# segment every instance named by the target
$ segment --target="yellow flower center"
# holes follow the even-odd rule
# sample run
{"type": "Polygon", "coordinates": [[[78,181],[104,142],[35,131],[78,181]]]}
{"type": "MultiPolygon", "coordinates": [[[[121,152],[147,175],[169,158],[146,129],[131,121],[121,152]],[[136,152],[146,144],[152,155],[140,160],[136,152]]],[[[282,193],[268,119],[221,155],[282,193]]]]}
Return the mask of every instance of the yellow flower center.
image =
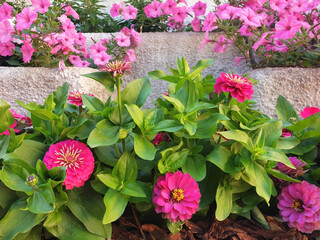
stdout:
{"type": "Polygon", "coordinates": [[[302,205],[300,201],[294,200],[294,201],[291,206],[292,209],[301,210],[303,210],[302,205]]]}
{"type": "Polygon", "coordinates": [[[55,155],[57,156],[55,163],[59,164],[60,166],[73,167],[75,170],[75,168],[79,168],[82,163],[84,158],[79,156],[82,151],[81,149],[76,149],[75,146],[68,146],[64,145],[60,150],[61,151],[55,151],[55,155]]]}
{"type": "Polygon", "coordinates": [[[179,202],[182,200],[183,200],[184,196],[183,191],[182,189],[174,189],[172,192],[172,196],[174,201],[179,202]]]}
{"type": "Polygon", "coordinates": [[[226,74],[226,76],[229,80],[239,83],[245,83],[245,79],[239,76],[237,76],[230,74],[226,74]]]}

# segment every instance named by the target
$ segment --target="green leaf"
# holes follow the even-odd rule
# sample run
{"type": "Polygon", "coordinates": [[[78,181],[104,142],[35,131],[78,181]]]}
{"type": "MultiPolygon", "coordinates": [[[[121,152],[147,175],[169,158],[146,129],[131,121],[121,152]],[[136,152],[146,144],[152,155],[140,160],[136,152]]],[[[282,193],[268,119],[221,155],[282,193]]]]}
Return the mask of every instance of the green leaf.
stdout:
{"type": "Polygon", "coordinates": [[[272,148],[266,147],[263,149],[265,150],[264,154],[259,157],[259,159],[272,161],[279,162],[283,163],[284,164],[293,169],[295,169],[294,165],[292,163],[288,157],[280,150],[272,148]]]}
{"type": "Polygon", "coordinates": [[[106,71],[100,71],[102,72],[97,72],[86,74],[81,75],[95,80],[102,84],[109,92],[113,92],[114,90],[115,81],[111,73],[110,73],[106,71]]]}
{"type": "Polygon", "coordinates": [[[10,140],[10,137],[6,135],[1,135],[0,138],[0,160],[7,152],[10,140]]]}
{"type": "Polygon", "coordinates": [[[215,215],[217,219],[217,220],[222,221],[226,219],[230,214],[232,209],[232,188],[229,187],[225,184],[223,184],[220,182],[217,189],[216,196],[216,203],[217,205],[215,215]]]}
{"type": "Polygon", "coordinates": [[[67,205],[73,214],[83,223],[87,230],[93,233],[102,237],[107,238],[111,233],[111,225],[102,223],[103,216],[105,209],[103,202],[103,197],[92,189],[89,184],[85,184],[85,186],[80,188],[75,188],[68,191],[69,201],[68,199],[67,205]]]}
{"type": "Polygon", "coordinates": [[[34,108],[32,104],[24,104],[24,103],[20,101],[16,101],[20,106],[28,110],[28,111],[36,116],[41,119],[49,121],[55,120],[59,120],[60,118],[50,110],[46,109],[34,108]]]}
{"type": "Polygon", "coordinates": [[[218,167],[223,171],[232,175],[237,173],[241,171],[241,167],[235,166],[234,159],[235,156],[234,155],[232,151],[220,145],[214,149],[207,157],[207,160],[214,164],[218,167]]]}
{"type": "Polygon", "coordinates": [[[137,134],[133,134],[135,135],[134,140],[134,149],[136,154],[141,158],[145,160],[152,160],[156,157],[155,156],[157,150],[153,144],[145,138],[137,134]]]}
{"type": "Polygon", "coordinates": [[[279,95],[276,106],[276,109],[277,115],[280,120],[289,121],[291,117],[293,117],[297,119],[299,119],[299,118],[295,110],[289,101],[285,99],[282,95],[279,95]]]}
{"type": "Polygon", "coordinates": [[[33,192],[33,195],[27,200],[28,204],[28,208],[31,212],[39,214],[52,212],[54,209],[54,205],[55,197],[50,182],[37,186],[38,190],[33,192]]]}
{"type": "Polygon", "coordinates": [[[156,70],[154,71],[148,73],[148,74],[150,78],[155,79],[161,79],[172,83],[176,83],[180,81],[181,77],[179,76],[173,76],[169,75],[163,71],[161,70],[156,70]]]}
{"type": "Polygon", "coordinates": [[[241,143],[242,144],[249,150],[253,149],[252,148],[252,142],[250,138],[245,132],[238,130],[229,130],[231,131],[219,132],[223,137],[224,137],[230,140],[234,140],[241,143]]]}
{"type": "Polygon", "coordinates": [[[12,152],[20,146],[23,141],[26,134],[27,133],[22,133],[24,134],[16,135],[12,135],[11,133],[9,146],[8,148],[8,152],[12,152]]]}
{"type": "Polygon", "coordinates": [[[200,181],[204,179],[206,175],[206,164],[205,159],[202,155],[198,154],[197,154],[193,156],[188,156],[188,157],[185,163],[182,167],[183,172],[188,172],[192,178],[193,178],[197,181],[200,181]]]}
{"type": "Polygon", "coordinates": [[[154,128],[153,126],[152,131],[157,132],[163,132],[161,131],[168,132],[175,132],[179,130],[183,127],[180,122],[173,120],[163,120],[154,125],[154,128]]]}
{"type": "Polygon", "coordinates": [[[264,123],[260,128],[262,131],[264,138],[264,140],[265,146],[274,147],[275,147],[277,142],[279,138],[282,134],[282,122],[280,121],[269,121],[271,122],[264,123]]]}
{"type": "Polygon", "coordinates": [[[46,229],[53,235],[60,240],[69,240],[73,239],[82,240],[105,240],[105,238],[91,233],[86,230],[79,220],[72,215],[72,214],[67,211],[65,211],[61,213],[61,220],[59,224],[51,226],[45,225],[46,229]]]}
{"type": "Polygon", "coordinates": [[[3,240],[10,240],[14,238],[17,234],[21,233],[25,233],[29,232],[32,228],[41,222],[45,219],[46,215],[42,214],[35,214],[25,209],[27,208],[25,201],[21,199],[13,203],[6,215],[1,219],[0,224],[0,238],[3,240]]]}
{"type": "Polygon", "coordinates": [[[138,168],[135,158],[133,157],[131,153],[128,152],[124,152],[120,158],[118,162],[114,168],[112,172],[113,175],[117,176],[122,180],[125,182],[133,182],[135,181],[137,176],[138,168]]]}
{"type": "Polygon", "coordinates": [[[73,139],[77,137],[78,138],[81,140],[87,139],[88,138],[90,134],[96,126],[96,124],[94,121],[86,120],[86,121],[81,124],[81,125],[73,127],[67,134],[68,138],[73,139]]]}
{"type": "Polygon", "coordinates": [[[251,210],[254,219],[261,224],[264,228],[265,229],[270,229],[269,225],[264,216],[261,212],[257,206],[255,206],[252,210],[252,212],[251,210]]]}
{"type": "Polygon", "coordinates": [[[11,113],[8,109],[10,108],[10,105],[3,99],[1,99],[0,102],[0,133],[4,132],[7,129],[14,123],[14,119],[11,113]]]}
{"type": "Polygon", "coordinates": [[[88,138],[87,144],[92,148],[96,147],[107,146],[115,144],[118,140],[120,135],[120,130],[119,126],[113,124],[109,121],[105,119],[103,119],[97,124],[95,129],[91,132],[88,138]]]}
{"type": "Polygon", "coordinates": [[[122,184],[120,178],[116,176],[111,174],[100,172],[102,173],[97,174],[97,176],[102,183],[111,188],[115,190],[119,190],[118,189],[121,185],[122,184]]]}
{"type": "Polygon", "coordinates": [[[138,106],[134,104],[129,104],[131,105],[125,105],[128,110],[129,113],[136,124],[140,129],[143,133],[144,131],[144,115],[142,111],[138,106]]]}
{"type": "Polygon", "coordinates": [[[104,107],[104,106],[103,102],[99,99],[93,96],[88,95],[84,94],[82,94],[82,97],[83,105],[89,109],[91,111],[103,111],[104,107]]]}
{"type": "Polygon", "coordinates": [[[52,92],[45,100],[44,105],[45,109],[50,110],[52,112],[53,112],[55,108],[55,104],[53,100],[54,96],[52,92]]]}
{"type": "Polygon", "coordinates": [[[176,222],[172,222],[168,220],[167,221],[167,226],[170,232],[173,234],[179,233],[182,230],[183,226],[183,222],[180,221],[176,222]]]}
{"type": "Polygon", "coordinates": [[[104,198],[104,203],[106,207],[106,211],[104,216],[103,219],[103,224],[108,224],[117,220],[123,213],[127,205],[129,198],[130,197],[112,189],[109,189],[104,198]]]}
{"type": "Polygon", "coordinates": [[[122,187],[121,193],[127,195],[134,197],[146,197],[146,195],[143,190],[138,184],[133,182],[128,182],[130,183],[125,183],[123,189],[122,187]]]}
{"type": "Polygon", "coordinates": [[[213,59],[211,58],[209,59],[204,59],[199,61],[193,69],[189,75],[189,78],[192,79],[196,78],[198,74],[202,72],[203,70],[209,66],[211,66],[213,63],[213,59]]]}
{"type": "Polygon", "coordinates": [[[275,169],[266,169],[267,172],[273,176],[279,179],[281,179],[285,181],[292,182],[296,182],[301,183],[301,181],[290,177],[280,171],[279,171],[275,169]]]}
{"type": "Polygon", "coordinates": [[[142,107],[148,97],[151,93],[152,92],[152,88],[150,83],[147,77],[145,77],[133,81],[128,84],[122,91],[121,93],[122,99],[123,104],[135,104],[139,107],[142,107]]]}
{"type": "Polygon", "coordinates": [[[176,171],[184,165],[187,159],[189,153],[189,149],[183,149],[180,151],[174,150],[178,146],[175,146],[175,147],[167,149],[161,152],[162,158],[159,160],[158,165],[159,170],[161,174],[163,174],[169,172],[174,172],[176,171]]]}
{"type": "Polygon", "coordinates": [[[198,102],[194,104],[189,107],[188,106],[187,112],[192,113],[190,112],[198,111],[204,109],[218,108],[216,107],[218,106],[209,103],[203,102],[198,102]]]}
{"type": "Polygon", "coordinates": [[[67,82],[65,82],[62,86],[58,86],[56,91],[53,92],[54,96],[53,102],[54,100],[55,106],[54,113],[59,116],[63,113],[66,106],[68,96],[69,86],[67,82]]]}
{"type": "Polygon", "coordinates": [[[291,136],[293,137],[279,138],[279,139],[276,146],[277,149],[291,149],[295,147],[300,143],[299,139],[295,138],[297,137],[291,136]]]}
{"type": "Polygon", "coordinates": [[[167,96],[165,96],[163,95],[164,98],[175,106],[176,109],[181,113],[183,113],[185,111],[185,107],[179,100],[179,99],[167,96]]]}
{"type": "Polygon", "coordinates": [[[17,200],[18,198],[18,197],[15,191],[12,190],[7,187],[0,181],[0,190],[1,194],[0,201],[0,207],[4,208],[2,209],[8,210],[13,202],[17,200]]]}
{"type": "Polygon", "coordinates": [[[286,129],[287,129],[294,132],[300,132],[306,129],[307,128],[314,126],[317,126],[318,128],[320,121],[320,112],[319,112],[299,121],[295,124],[290,126],[287,126],[286,129]]]}

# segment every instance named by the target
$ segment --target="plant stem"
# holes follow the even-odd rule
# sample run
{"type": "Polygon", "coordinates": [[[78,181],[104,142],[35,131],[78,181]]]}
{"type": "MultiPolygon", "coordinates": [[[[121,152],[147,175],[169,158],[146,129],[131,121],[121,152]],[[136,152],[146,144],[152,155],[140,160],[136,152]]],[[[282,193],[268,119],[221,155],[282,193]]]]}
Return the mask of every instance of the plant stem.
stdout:
{"type": "Polygon", "coordinates": [[[190,142],[188,138],[186,138],[186,141],[188,149],[192,149],[191,148],[190,142]]]}
{"type": "Polygon", "coordinates": [[[121,92],[121,78],[119,77],[116,78],[117,91],[117,95],[118,105],[119,113],[120,125],[124,124],[123,123],[122,114],[122,107],[121,92]]]}
{"type": "Polygon", "coordinates": [[[122,139],[122,144],[123,152],[127,151],[126,150],[126,148],[125,139],[122,139]]]}
{"type": "Polygon", "coordinates": [[[114,144],[115,149],[119,158],[121,157],[121,154],[117,145],[118,144],[114,144]]]}

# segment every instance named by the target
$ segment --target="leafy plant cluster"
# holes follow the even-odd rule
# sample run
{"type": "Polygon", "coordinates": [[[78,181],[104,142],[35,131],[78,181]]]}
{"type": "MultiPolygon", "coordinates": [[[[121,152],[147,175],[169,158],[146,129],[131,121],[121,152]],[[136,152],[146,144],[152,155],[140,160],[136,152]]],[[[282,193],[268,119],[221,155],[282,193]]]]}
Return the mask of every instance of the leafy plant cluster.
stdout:
{"type": "MultiPolygon", "coordinates": [[[[48,96],[43,104],[17,102],[21,106],[28,110],[33,123],[33,129],[17,134],[10,128],[10,135],[0,135],[0,235],[1,239],[40,239],[41,232],[46,239],[54,237],[61,239],[110,239],[112,232],[111,224],[122,216],[126,209],[130,206],[143,222],[150,221],[161,226],[166,223],[154,210],[152,199],[153,186],[159,176],[180,170],[188,173],[198,182],[201,194],[201,199],[197,216],[202,217],[213,212],[208,209],[214,209],[216,218],[221,221],[233,214],[256,219],[267,228],[268,226],[259,209],[260,206],[273,204],[272,198],[277,195],[277,187],[270,176],[288,181],[298,181],[274,169],[279,162],[294,168],[287,156],[298,156],[311,167],[305,177],[309,182],[320,185],[318,146],[320,139],[320,112],[301,121],[289,102],[280,96],[276,107],[278,119],[273,119],[252,108],[253,102],[248,100],[240,103],[228,93],[218,95],[213,92],[215,80],[211,75],[203,76],[202,71],[213,63],[212,59],[201,60],[191,69],[184,58],[177,61],[177,69],[170,68],[171,74],[159,70],[148,73],[150,78],[169,82],[168,94],[157,99],[154,108],[142,108],[152,89],[147,76],[131,82],[121,91],[121,76],[105,72],[98,72],[86,75],[104,85],[109,92],[117,91],[117,99],[104,102],[94,96],[82,95],[83,106],[78,107],[67,102],[69,88],[66,83],[48,96]],[[67,139],[74,139],[87,144],[93,152],[95,160],[95,169],[90,179],[81,187],[68,190],[62,185],[65,178],[66,167],[58,167],[48,170],[42,160],[50,145],[67,139]],[[156,146],[151,142],[158,133],[167,135],[170,140],[162,142],[156,146]],[[282,137],[282,128],[289,129],[293,135],[288,138],[282,137]]],[[[0,132],[4,131],[15,122],[5,100],[0,101],[0,132]]],[[[173,225],[168,223],[170,230],[176,232],[184,222],[173,225]]]]}

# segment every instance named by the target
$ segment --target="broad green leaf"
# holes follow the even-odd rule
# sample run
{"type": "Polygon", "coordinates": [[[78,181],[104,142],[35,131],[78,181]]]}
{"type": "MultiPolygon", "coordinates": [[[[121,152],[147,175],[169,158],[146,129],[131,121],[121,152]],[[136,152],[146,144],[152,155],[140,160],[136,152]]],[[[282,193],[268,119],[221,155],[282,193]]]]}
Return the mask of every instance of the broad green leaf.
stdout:
{"type": "Polygon", "coordinates": [[[62,86],[58,86],[56,91],[53,92],[54,96],[54,100],[55,106],[54,113],[58,116],[59,116],[64,112],[67,102],[69,87],[68,83],[65,82],[62,86]]]}
{"type": "Polygon", "coordinates": [[[148,74],[150,78],[155,79],[161,79],[172,83],[176,83],[180,81],[180,76],[173,76],[169,75],[163,71],[161,70],[157,70],[153,71],[148,73],[148,74]]]}
{"type": "Polygon", "coordinates": [[[2,209],[8,210],[13,202],[17,200],[18,198],[18,197],[15,191],[12,190],[7,187],[0,181],[0,190],[1,194],[0,201],[0,207],[4,208],[2,209]]]}
{"type": "Polygon", "coordinates": [[[106,207],[106,211],[103,218],[103,224],[108,224],[117,220],[123,213],[127,205],[129,198],[130,197],[112,189],[109,189],[104,198],[104,203],[106,207]]]}
{"type": "Polygon", "coordinates": [[[103,198],[100,194],[96,192],[86,183],[85,186],[80,188],[75,188],[68,191],[69,201],[68,199],[67,205],[73,214],[81,221],[88,231],[95,234],[100,236],[106,238],[110,235],[110,226],[102,223],[103,215],[104,215],[105,207],[103,203],[103,198]]]}
{"type": "Polygon", "coordinates": [[[198,154],[193,156],[188,156],[188,157],[185,163],[182,167],[183,172],[188,172],[191,176],[193,178],[197,181],[200,181],[204,179],[206,175],[206,164],[205,160],[206,160],[202,155],[198,154]]]}
{"type": "Polygon", "coordinates": [[[11,113],[8,109],[10,108],[10,105],[3,99],[1,99],[0,102],[0,133],[2,133],[7,129],[14,123],[14,119],[11,113]]]}
{"type": "Polygon", "coordinates": [[[108,121],[109,120],[103,119],[105,120],[102,120],[97,124],[95,129],[91,132],[88,138],[87,144],[92,148],[97,147],[113,145],[114,144],[118,141],[120,133],[120,129],[119,126],[117,126],[108,121]]]}
{"type": "Polygon", "coordinates": [[[167,226],[169,230],[172,234],[176,234],[180,232],[182,230],[183,226],[183,222],[179,221],[175,222],[170,222],[172,221],[167,220],[167,226]]]}
{"type": "Polygon", "coordinates": [[[270,229],[269,225],[264,216],[261,212],[257,206],[255,206],[252,210],[252,212],[251,210],[254,219],[258,222],[266,229],[270,229]]]}
{"type": "Polygon", "coordinates": [[[163,120],[154,125],[154,128],[153,126],[152,131],[157,132],[163,132],[161,131],[168,132],[175,132],[179,130],[183,127],[180,122],[173,120],[163,120]]]}
{"type": "Polygon", "coordinates": [[[190,136],[193,136],[195,133],[197,129],[197,123],[189,121],[186,121],[184,124],[185,129],[186,129],[190,136]]]}
{"type": "Polygon", "coordinates": [[[287,129],[294,132],[300,132],[306,129],[307,128],[315,126],[319,127],[320,117],[320,112],[319,112],[299,121],[295,124],[290,126],[287,126],[286,129],[287,129]]]}
{"type": "Polygon", "coordinates": [[[194,104],[189,107],[188,106],[187,112],[191,112],[198,111],[204,109],[218,108],[216,107],[218,106],[209,103],[203,102],[198,102],[194,104]]]}
{"type": "Polygon", "coordinates": [[[294,165],[292,163],[288,157],[280,150],[272,148],[266,147],[264,148],[265,152],[265,153],[259,157],[259,159],[272,161],[279,162],[280,162],[284,164],[293,169],[295,169],[294,165]]]}
{"type": "Polygon", "coordinates": [[[10,140],[10,137],[6,135],[0,135],[0,160],[7,152],[10,140]]]}
{"type": "Polygon", "coordinates": [[[274,169],[266,169],[267,172],[273,176],[279,179],[281,179],[285,181],[292,182],[296,182],[301,183],[301,181],[290,177],[278,170],[274,169]]]}
{"type": "Polygon", "coordinates": [[[37,186],[38,190],[33,192],[33,195],[27,200],[28,204],[28,208],[31,212],[39,214],[52,212],[54,209],[55,196],[52,188],[50,182],[37,186]]]}
{"type": "Polygon", "coordinates": [[[231,131],[219,132],[223,137],[224,137],[230,140],[234,140],[241,143],[242,144],[249,150],[253,149],[252,148],[252,142],[250,138],[245,132],[238,130],[229,130],[231,131]]]}
{"type": "Polygon", "coordinates": [[[213,60],[211,57],[210,59],[206,59],[200,60],[192,70],[190,74],[189,73],[189,78],[192,79],[193,79],[207,67],[212,65],[213,64],[213,60]]]}
{"type": "Polygon", "coordinates": [[[171,97],[167,96],[165,96],[163,95],[164,98],[175,106],[176,109],[181,113],[183,113],[185,110],[185,106],[176,98],[171,97]]]}
{"type": "Polygon", "coordinates": [[[93,96],[88,95],[84,94],[82,94],[82,97],[83,105],[89,109],[91,111],[103,111],[104,107],[104,106],[103,102],[99,99],[93,96]]]}
{"type": "Polygon", "coordinates": [[[271,121],[266,123],[265,123],[261,126],[260,130],[261,128],[264,138],[265,146],[274,147],[276,146],[277,141],[282,134],[282,122],[280,121],[271,121]]]}
{"type": "Polygon", "coordinates": [[[139,107],[142,107],[148,97],[151,93],[152,92],[152,88],[150,83],[147,77],[145,77],[133,81],[128,84],[122,91],[121,93],[122,99],[123,104],[135,104],[139,107]]]}
{"type": "Polygon", "coordinates": [[[60,119],[59,116],[58,116],[50,110],[46,109],[42,109],[39,107],[38,109],[34,109],[33,106],[33,105],[28,104],[24,104],[24,103],[20,101],[16,101],[20,106],[28,110],[28,111],[36,116],[41,119],[49,121],[55,120],[59,120],[60,119]]]}
{"type": "Polygon", "coordinates": [[[102,183],[111,188],[115,190],[119,190],[118,189],[121,185],[122,184],[120,178],[116,176],[111,174],[105,173],[102,172],[102,173],[97,174],[97,176],[102,183]]]}
{"type": "Polygon", "coordinates": [[[215,217],[218,219],[216,220],[222,221],[226,219],[230,214],[232,209],[232,188],[228,188],[228,186],[220,182],[217,189],[216,196],[216,202],[217,206],[216,208],[215,217]]]}
{"type": "Polygon", "coordinates": [[[134,149],[136,154],[141,158],[145,160],[152,160],[156,157],[155,156],[157,150],[153,144],[145,138],[144,137],[137,134],[135,134],[134,141],[134,149]]]}
{"type": "Polygon", "coordinates": [[[146,197],[146,195],[141,187],[136,183],[132,182],[127,182],[129,183],[125,183],[123,188],[121,189],[121,193],[127,195],[134,197],[146,197]]]}
{"type": "Polygon", "coordinates": [[[42,214],[35,214],[25,209],[27,208],[25,201],[21,199],[13,203],[6,215],[1,219],[0,224],[0,238],[3,240],[10,240],[14,238],[17,234],[21,233],[25,233],[29,232],[32,228],[41,222],[45,219],[46,215],[42,214]]]}
{"type": "Polygon", "coordinates": [[[55,103],[53,99],[54,99],[54,95],[52,92],[45,100],[44,105],[45,109],[50,110],[52,112],[54,111],[55,107],[55,103]]]}
{"type": "Polygon", "coordinates": [[[89,232],[85,228],[77,218],[73,216],[70,212],[66,211],[65,211],[61,213],[62,215],[60,223],[57,225],[49,226],[45,226],[48,231],[53,235],[60,240],[69,240],[73,239],[82,240],[105,240],[105,238],[89,232]]]}
{"type": "Polygon", "coordinates": [[[15,135],[11,134],[10,137],[10,142],[8,148],[8,152],[12,152],[19,147],[22,143],[26,134],[26,132],[24,133],[19,135],[15,135]]]}
{"type": "Polygon", "coordinates": [[[276,106],[276,109],[277,115],[280,120],[288,121],[293,117],[297,119],[299,119],[295,110],[289,101],[285,99],[282,95],[279,95],[276,106]]]}
{"type": "Polygon", "coordinates": [[[114,90],[115,80],[112,75],[112,74],[106,71],[100,71],[102,72],[97,72],[86,74],[81,75],[95,80],[102,84],[109,92],[113,92],[114,90]]]}
{"type": "Polygon", "coordinates": [[[232,175],[237,173],[242,170],[234,164],[234,156],[233,152],[225,147],[221,146],[217,146],[207,157],[207,160],[214,164],[218,167],[223,171],[232,175]]]}
{"type": "Polygon", "coordinates": [[[297,137],[291,136],[293,137],[279,138],[279,139],[276,146],[277,149],[291,149],[295,147],[300,143],[299,139],[295,138],[297,137]]]}
{"type": "Polygon", "coordinates": [[[171,149],[168,149],[162,152],[161,151],[162,157],[158,163],[158,167],[161,174],[164,174],[168,172],[174,172],[176,171],[184,165],[187,160],[188,155],[189,153],[189,149],[183,149],[180,151],[172,151],[172,147],[171,149]]]}
{"type": "Polygon", "coordinates": [[[117,176],[122,180],[125,182],[133,182],[136,180],[138,169],[136,161],[132,154],[128,152],[124,152],[120,158],[118,162],[114,168],[112,172],[113,175],[117,176]]]}
{"type": "Polygon", "coordinates": [[[68,138],[73,139],[77,137],[78,138],[81,140],[87,139],[88,138],[90,134],[96,126],[96,124],[94,121],[86,120],[86,121],[81,124],[81,125],[73,127],[67,134],[68,138]]]}
{"type": "Polygon", "coordinates": [[[140,129],[143,133],[144,131],[144,115],[142,111],[138,106],[134,104],[129,104],[131,105],[125,105],[128,110],[129,113],[136,124],[140,129]]]}

